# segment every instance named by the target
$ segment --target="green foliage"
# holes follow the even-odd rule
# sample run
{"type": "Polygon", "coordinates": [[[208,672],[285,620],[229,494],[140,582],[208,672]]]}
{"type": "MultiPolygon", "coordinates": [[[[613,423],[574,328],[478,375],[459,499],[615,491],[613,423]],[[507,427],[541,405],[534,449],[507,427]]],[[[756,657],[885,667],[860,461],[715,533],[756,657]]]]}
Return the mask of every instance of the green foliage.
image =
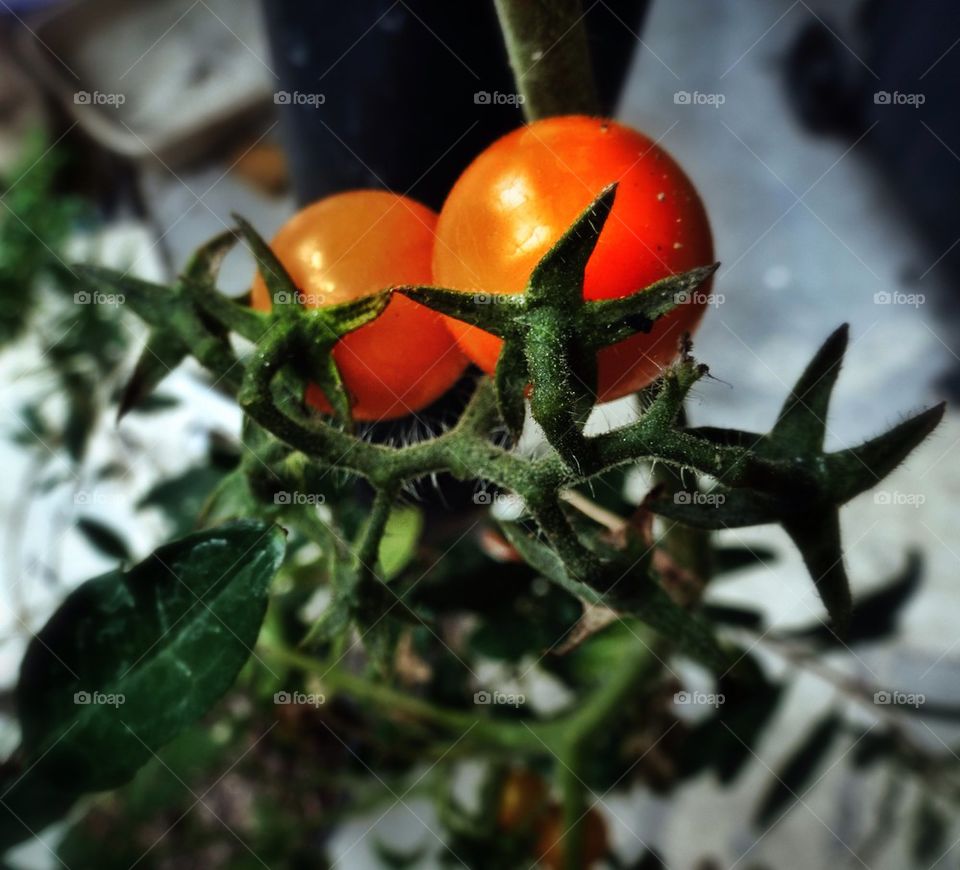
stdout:
{"type": "Polygon", "coordinates": [[[281,531],[258,522],[244,521],[187,537],[163,547],[128,572],[115,571],[89,581],[71,593],[30,644],[23,661],[17,693],[23,745],[29,780],[43,787],[50,782],[71,793],[114,787],[126,781],[163,745],[202,715],[232,684],[255,643],[265,611],[268,587],[282,559],[284,545],[281,531]]]}

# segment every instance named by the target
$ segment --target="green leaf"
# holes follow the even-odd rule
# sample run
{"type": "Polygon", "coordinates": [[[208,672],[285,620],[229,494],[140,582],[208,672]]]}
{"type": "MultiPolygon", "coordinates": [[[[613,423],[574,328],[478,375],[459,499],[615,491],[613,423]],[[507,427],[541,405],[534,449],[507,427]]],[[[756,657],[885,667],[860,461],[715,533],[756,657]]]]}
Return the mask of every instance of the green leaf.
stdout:
{"type": "Polygon", "coordinates": [[[127,560],[130,556],[129,549],[121,536],[114,530],[100,521],[89,517],[82,517],[77,520],[76,527],[93,547],[105,555],[118,560],[127,560]]]}
{"type": "Polygon", "coordinates": [[[769,436],[770,441],[777,443],[778,451],[791,455],[806,450],[819,451],[823,446],[830,397],[838,376],[847,344],[849,331],[848,324],[843,324],[826,341],[802,374],[785,403],[769,436]]]}
{"type": "Polygon", "coordinates": [[[587,264],[592,255],[615,200],[617,184],[613,183],[604,188],[596,198],[581,213],[550,250],[538,262],[529,278],[526,295],[530,303],[548,302],[552,305],[573,309],[583,305],[583,279],[587,264]]]}
{"type": "Polygon", "coordinates": [[[155,329],[150,332],[147,342],[125,387],[118,407],[117,416],[118,421],[136,406],[140,405],[172,370],[176,368],[187,355],[187,349],[173,332],[155,329]]]}
{"type": "Polygon", "coordinates": [[[762,829],[766,829],[784,815],[805,794],[807,783],[811,780],[830,750],[835,739],[842,731],[842,718],[831,712],[820,721],[789,757],[762,799],[755,814],[755,824],[762,829]]]}
{"type": "Polygon", "coordinates": [[[839,519],[839,512],[826,504],[819,509],[814,508],[805,515],[783,522],[783,526],[799,550],[837,633],[844,637],[848,628],[852,604],[852,599],[848,577],[844,568],[839,519]]]}
{"type": "Polygon", "coordinates": [[[128,572],[114,571],[87,582],[71,593],[29,645],[21,667],[17,692],[24,750],[39,777],[77,789],[96,790],[114,787],[128,780],[158,749],[199,718],[230,687],[256,641],[266,608],[268,586],[282,561],[285,537],[278,527],[245,520],[196,534],[164,546],[128,572]]]}
{"type": "Polygon", "coordinates": [[[398,576],[409,564],[416,554],[423,527],[423,514],[418,508],[410,506],[394,506],[389,516],[379,546],[379,565],[383,581],[388,582],[398,576]]]}
{"type": "Polygon", "coordinates": [[[919,552],[913,551],[908,554],[906,566],[898,576],[884,584],[880,588],[856,601],[852,607],[848,630],[841,641],[835,631],[819,622],[811,626],[787,632],[783,636],[790,640],[798,640],[824,647],[841,646],[848,648],[857,643],[870,642],[885,638],[895,632],[902,610],[920,587],[922,578],[922,558],[919,552]]]}
{"type": "Polygon", "coordinates": [[[195,251],[180,277],[185,281],[211,288],[214,286],[224,259],[237,243],[238,237],[236,231],[229,229],[219,234],[195,251]]]}
{"type": "Polygon", "coordinates": [[[606,346],[623,340],[638,332],[648,333],[655,321],[687,301],[692,293],[713,276],[720,264],[713,264],[676,275],[669,276],[626,296],[613,299],[586,302],[579,316],[582,320],[581,333],[584,340],[594,347],[606,346]]]}
{"type": "Polygon", "coordinates": [[[431,286],[404,286],[395,287],[395,291],[438,312],[477,327],[502,338],[517,332],[515,318],[525,310],[525,297],[521,294],[479,292],[473,293],[431,286]]]}
{"type": "Polygon", "coordinates": [[[236,222],[256,261],[258,271],[269,292],[274,308],[290,305],[291,311],[299,307],[294,305],[299,297],[299,289],[286,269],[266,242],[246,220],[234,213],[233,218],[236,222]]]}
{"type": "Polygon", "coordinates": [[[937,426],[945,413],[946,403],[943,402],[908,419],[884,434],[857,447],[829,454],[825,458],[824,476],[832,485],[832,491],[839,502],[844,503],[860,493],[872,488],[904,461],[907,457],[937,426]]]}

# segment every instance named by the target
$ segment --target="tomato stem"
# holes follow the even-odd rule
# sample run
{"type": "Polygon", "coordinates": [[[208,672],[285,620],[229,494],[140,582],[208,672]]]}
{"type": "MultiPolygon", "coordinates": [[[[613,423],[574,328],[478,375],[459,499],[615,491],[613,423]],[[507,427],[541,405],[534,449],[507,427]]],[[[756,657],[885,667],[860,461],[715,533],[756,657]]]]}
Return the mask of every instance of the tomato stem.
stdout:
{"type": "Polygon", "coordinates": [[[553,0],[549,3],[526,0],[494,0],[510,62],[523,103],[524,115],[528,121],[559,115],[576,114],[597,115],[599,108],[590,57],[581,0],[553,0]]]}

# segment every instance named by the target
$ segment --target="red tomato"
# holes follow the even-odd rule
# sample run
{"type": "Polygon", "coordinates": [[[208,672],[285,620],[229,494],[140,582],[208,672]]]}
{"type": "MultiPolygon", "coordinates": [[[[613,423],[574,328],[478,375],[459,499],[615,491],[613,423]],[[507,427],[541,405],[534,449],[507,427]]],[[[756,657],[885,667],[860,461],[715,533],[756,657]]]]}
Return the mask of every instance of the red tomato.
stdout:
{"type": "MultiPolygon", "coordinates": [[[[309,309],[347,302],[399,284],[430,284],[436,214],[411,199],[382,191],[353,191],[330,196],[306,207],[285,223],[270,245],[300,290],[302,303],[309,309]]],[[[397,418],[417,411],[439,398],[458,378],[467,364],[439,314],[397,294],[378,318],[342,338],[332,352],[351,398],[354,419],[370,421],[397,418]]],[[[252,287],[252,305],[259,310],[270,310],[270,294],[258,273],[252,287]]],[[[306,400],[327,413],[331,408],[319,388],[310,385],[306,400]]]]}
{"type": "MultiPolygon", "coordinates": [[[[521,293],[535,265],[590,202],[611,182],[619,182],[615,203],[585,272],[584,297],[591,300],[621,297],[665,277],[713,262],[712,238],[705,211],[695,187],[672,158],[645,135],[612,121],[581,116],[544,119],[511,132],[482,152],[458,179],[441,210],[433,259],[433,276],[435,284],[473,293],[521,293]]],[[[656,323],[650,333],[636,335],[598,352],[599,397],[602,402],[632,393],[651,382],[676,357],[680,335],[695,328],[704,312],[706,287],[691,302],[683,304],[656,323]]],[[[484,331],[452,319],[447,322],[465,353],[486,372],[493,373],[502,342],[484,331]]]]}

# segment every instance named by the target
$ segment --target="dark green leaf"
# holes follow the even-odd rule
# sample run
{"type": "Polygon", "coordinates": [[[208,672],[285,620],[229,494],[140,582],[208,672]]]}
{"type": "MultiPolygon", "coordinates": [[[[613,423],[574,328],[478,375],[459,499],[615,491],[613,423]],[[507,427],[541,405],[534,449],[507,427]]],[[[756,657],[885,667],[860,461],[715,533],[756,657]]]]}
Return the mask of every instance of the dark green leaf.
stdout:
{"type": "Polygon", "coordinates": [[[117,418],[119,420],[135,407],[141,404],[170,372],[177,367],[187,354],[187,349],[173,332],[153,329],[150,334],[133,372],[126,385],[118,407],[117,418]]]}
{"type": "Polygon", "coordinates": [[[539,261],[530,276],[526,294],[531,303],[547,301],[554,305],[572,309],[583,305],[583,278],[587,263],[593,252],[614,203],[617,185],[613,183],[604,188],[592,203],[586,207],[549,251],[539,261]]]}
{"type": "Polygon", "coordinates": [[[802,800],[810,782],[830,750],[835,739],[842,731],[842,718],[831,712],[819,722],[789,757],[762,799],[755,814],[755,824],[762,829],[766,829],[784,815],[798,800],[802,800]]]}
{"type": "Polygon", "coordinates": [[[912,824],[911,841],[911,851],[914,860],[919,867],[934,867],[945,857],[947,852],[952,851],[952,847],[948,848],[948,834],[950,830],[950,820],[927,795],[921,794],[918,798],[912,824]]]}
{"type": "Polygon", "coordinates": [[[237,214],[233,216],[256,261],[259,273],[270,294],[274,309],[278,306],[295,305],[299,298],[299,289],[283,265],[266,242],[248,222],[237,214]]]}
{"type": "Polygon", "coordinates": [[[123,538],[114,530],[99,520],[88,517],[81,517],[76,524],[77,528],[93,547],[105,555],[118,560],[127,560],[130,556],[130,552],[123,538]]]}
{"type": "Polygon", "coordinates": [[[638,332],[648,333],[656,320],[690,299],[695,290],[707,281],[716,271],[719,264],[714,264],[676,275],[669,276],[626,296],[608,300],[586,302],[579,315],[582,319],[581,333],[585,341],[595,348],[616,343],[638,332]]]}
{"type": "Polygon", "coordinates": [[[843,561],[838,510],[826,505],[818,509],[814,507],[803,517],[796,517],[784,522],[783,525],[800,552],[833,624],[833,630],[841,637],[845,635],[848,628],[852,604],[850,587],[843,561]]]}
{"type": "Polygon", "coordinates": [[[802,374],[785,403],[769,436],[770,440],[776,443],[778,449],[790,455],[806,450],[820,451],[823,445],[830,396],[838,376],[847,344],[849,329],[845,323],[829,337],[802,374]]]}
{"type": "Polygon", "coordinates": [[[838,502],[843,503],[873,487],[897,467],[933,430],[939,423],[945,411],[946,403],[941,403],[908,419],[884,434],[857,447],[829,454],[825,458],[826,467],[824,473],[838,502]]]}
{"type": "Polygon", "coordinates": [[[426,286],[399,286],[394,290],[436,311],[482,329],[502,338],[517,331],[513,319],[525,310],[524,296],[519,294],[500,294],[484,292],[469,293],[445,288],[426,286]]]}
{"type": "Polygon", "coordinates": [[[43,778],[86,790],[112,788],[124,782],[163,745],[197,719],[230,687],[254,645],[265,612],[268,586],[283,559],[284,539],[280,528],[245,520],[193,535],[163,547],[128,572],[112,572],[85,583],[71,594],[31,642],[23,659],[17,693],[25,752],[43,778]]]}

